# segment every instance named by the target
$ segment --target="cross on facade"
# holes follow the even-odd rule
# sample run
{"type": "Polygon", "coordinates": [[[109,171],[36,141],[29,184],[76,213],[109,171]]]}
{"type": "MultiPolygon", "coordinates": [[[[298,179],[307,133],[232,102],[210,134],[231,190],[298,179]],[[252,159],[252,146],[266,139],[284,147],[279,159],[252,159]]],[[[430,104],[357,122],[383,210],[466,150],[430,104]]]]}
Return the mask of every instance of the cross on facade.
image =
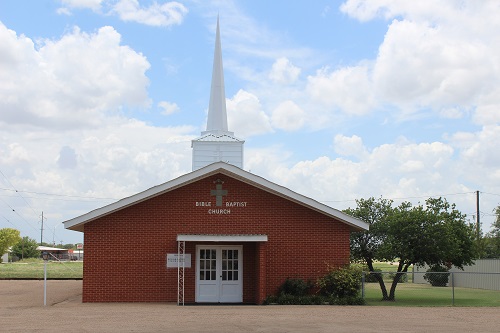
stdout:
{"type": "Polygon", "coordinates": [[[226,196],[227,194],[227,190],[222,190],[222,184],[223,182],[219,180],[217,180],[216,183],[216,188],[215,190],[211,190],[211,196],[216,196],[216,206],[222,206],[222,202],[223,196],[226,196]]]}

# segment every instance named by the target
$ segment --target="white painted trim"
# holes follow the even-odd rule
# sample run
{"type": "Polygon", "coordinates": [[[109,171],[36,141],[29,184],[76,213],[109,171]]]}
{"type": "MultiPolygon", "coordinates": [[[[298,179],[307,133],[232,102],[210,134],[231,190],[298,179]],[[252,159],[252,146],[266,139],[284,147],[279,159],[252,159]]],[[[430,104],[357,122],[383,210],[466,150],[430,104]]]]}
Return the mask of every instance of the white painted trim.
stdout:
{"type": "Polygon", "coordinates": [[[360,231],[369,229],[369,224],[346,214],[338,210],[312,199],[299,194],[287,188],[276,184],[256,175],[224,162],[217,162],[184,175],[172,180],[116,202],[75,218],[63,222],[66,229],[69,229],[83,232],[83,225],[91,221],[127,207],[168,192],[214,174],[221,173],[234,178],[263,190],[317,211],[325,215],[335,218],[348,225],[354,229],[360,231]]]}
{"type": "Polygon", "coordinates": [[[268,242],[268,235],[177,235],[177,241],[182,241],[195,242],[199,241],[204,242],[268,242]]]}

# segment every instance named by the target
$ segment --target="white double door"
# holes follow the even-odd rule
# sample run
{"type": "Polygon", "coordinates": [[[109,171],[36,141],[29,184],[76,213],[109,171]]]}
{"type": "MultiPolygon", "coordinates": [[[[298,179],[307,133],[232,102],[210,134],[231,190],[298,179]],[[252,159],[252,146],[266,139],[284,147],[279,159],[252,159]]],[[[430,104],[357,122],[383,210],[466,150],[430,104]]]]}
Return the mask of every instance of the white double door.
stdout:
{"type": "Polygon", "coordinates": [[[243,301],[243,270],[243,261],[242,246],[221,246],[199,245],[196,248],[197,253],[196,270],[196,302],[223,303],[238,303],[243,301]]]}

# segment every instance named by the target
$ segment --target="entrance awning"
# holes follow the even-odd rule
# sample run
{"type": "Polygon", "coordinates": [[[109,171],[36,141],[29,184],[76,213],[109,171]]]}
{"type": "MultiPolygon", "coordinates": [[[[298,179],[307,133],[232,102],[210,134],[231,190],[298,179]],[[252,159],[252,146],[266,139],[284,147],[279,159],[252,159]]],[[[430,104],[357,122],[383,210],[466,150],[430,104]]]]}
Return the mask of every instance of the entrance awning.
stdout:
{"type": "Polygon", "coordinates": [[[177,237],[177,241],[198,242],[196,241],[209,242],[268,242],[268,235],[208,235],[204,234],[188,235],[179,234],[177,237]]]}

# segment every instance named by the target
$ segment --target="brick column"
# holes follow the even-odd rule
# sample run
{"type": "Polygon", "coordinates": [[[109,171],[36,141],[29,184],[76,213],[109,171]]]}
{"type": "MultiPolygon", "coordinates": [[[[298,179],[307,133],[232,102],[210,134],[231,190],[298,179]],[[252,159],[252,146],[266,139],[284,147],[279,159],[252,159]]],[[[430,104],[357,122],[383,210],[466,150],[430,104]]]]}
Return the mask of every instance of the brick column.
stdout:
{"type": "Polygon", "coordinates": [[[257,244],[257,280],[258,278],[257,285],[257,295],[256,303],[261,305],[267,296],[266,287],[266,242],[261,242],[257,244]]]}

